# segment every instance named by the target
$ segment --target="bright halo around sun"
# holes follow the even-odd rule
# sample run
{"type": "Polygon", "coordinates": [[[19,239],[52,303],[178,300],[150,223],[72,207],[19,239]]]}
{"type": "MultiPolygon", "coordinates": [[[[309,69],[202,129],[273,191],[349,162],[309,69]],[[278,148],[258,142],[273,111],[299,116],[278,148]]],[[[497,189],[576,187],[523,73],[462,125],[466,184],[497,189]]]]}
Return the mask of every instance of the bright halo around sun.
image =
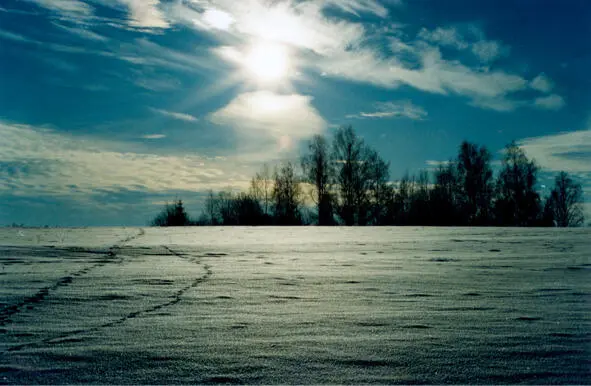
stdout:
{"type": "Polygon", "coordinates": [[[284,79],[288,76],[289,66],[289,56],[287,48],[283,45],[271,42],[258,42],[253,45],[245,58],[244,64],[246,68],[250,73],[254,80],[266,83],[276,83],[284,79]]]}

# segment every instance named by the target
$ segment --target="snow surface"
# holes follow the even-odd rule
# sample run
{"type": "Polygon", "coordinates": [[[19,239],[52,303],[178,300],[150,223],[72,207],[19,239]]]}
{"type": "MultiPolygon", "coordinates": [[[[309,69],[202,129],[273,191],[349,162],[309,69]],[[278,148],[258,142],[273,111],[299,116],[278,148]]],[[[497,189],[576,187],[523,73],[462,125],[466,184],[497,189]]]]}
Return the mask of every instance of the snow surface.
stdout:
{"type": "Polygon", "coordinates": [[[110,384],[217,383],[537,383],[591,384],[591,229],[425,228],[220,228],[172,228],[0,229],[0,383],[106,383],[110,384]]]}

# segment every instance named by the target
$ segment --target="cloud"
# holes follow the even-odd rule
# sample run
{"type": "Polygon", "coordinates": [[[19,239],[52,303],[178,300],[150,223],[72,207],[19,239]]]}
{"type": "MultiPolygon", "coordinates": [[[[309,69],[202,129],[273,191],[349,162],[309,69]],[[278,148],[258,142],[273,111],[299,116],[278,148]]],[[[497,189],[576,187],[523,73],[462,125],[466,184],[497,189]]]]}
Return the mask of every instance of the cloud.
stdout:
{"type": "Polygon", "coordinates": [[[430,160],[426,160],[425,163],[427,165],[430,167],[449,166],[450,164],[454,164],[454,161],[446,160],[447,161],[430,160]]]}
{"type": "Polygon", "coordinates": [[[447,28],[438,27],[431,31],[425,28],[421,29],[418,34],[418,37],[426,41],[440,45],[452,47],[456,49],[461,50],[468,48],[470,44],[466,43],[460,33],[455,28],[451,27],[447,28]]]}
{"type": "Polygon", "coordinates": [[[151,108],[150,109],[150,110],[157,113],[167,117],[188,122],[195,122],[199,119],[189,114],[176,112],[169,111],[161,109],[151,108]]]}
{"type": "Polygon", "coordinates": [[[388,17],[388,10],[383,5],[378,2],[374,0],[324,0],[323,3],[326,6],[330,6],[339,8],[344,11],[355,15],[360,17],[359,13],[371,13],[383,18],[388,17]]]}
{"type": "Polygon", "coordinates": [[[129,11],[130,26],[149,28],[168,28],[170,25],[163,13],[159,8],[160,2],[159,0],[117,0],[128,7],[129,11]]]}
{"type": "Polygon", "coordinates": [[[534,100],[534,107],[541,109],[552,110],[558,110],[562,108],[565,104],[564,99],[560,96],[556,94],[552,94],[545,97],[539,97],[534,100]]]}
{"type": "Polygon", "coordinates": [[[38,6],[58,13],[66,16],[77,17],[85,17],[93,15],[93,7],[82,1],[76,0],[25,0],[34,3],[38,6]]]}
{"type": "Polygon", "coordinates": [[[500,111],[509,111],[526,104],[506,97],[511,94],[525,89],[529,82],[521,76],[505,72],[501,70],[491,71],[471,67],[456,60],[445,60],[439,48],[434,46],[412,42],[408,44],[394,38],[397,47],[402,49],[397,55],[388,57],[373,48],[361,47],[339,51],[329,56],[318,56],[310,59],[308,64],[327,76],[336,77],[358,82],[366,83],[385,88],[396,88],[404,84],[429,93],[447,94],[452,93],[470,98],[471,103],[479,107],[490,108],[500,111]]]}
{"type": "Polygon", "coordinates": [[[78,70],[77,66],[70,63],[70,62],[53,57],[49,56],[40,56],[40,60],[59,70],[69,72],[74,72],[78,70]]]}
{"type": "Polygon", "coordinates": [[[374,1],[352,0],[344,2],[338,1],[309,1],[301,2],[291,1],[269,2],[265,0],[246,0],[240,1],[226,0],[209,1],[205,0],[200,2],[200,6],[196,8],[189,3],[176,3],[171,9],[171,17],[178,21],[200,30],[205,30],[215,35],[216,38],[227,42],[231,41],[236,43],[236,39],[247,41],[251,38],[258,38],[287,44],[300,49],[309,50],[317,54],[328,55],[337,51],[343,50],[350,44],[354,43],[363,38],[365,29],[362,24],[326,17],[324,12],[327,7],[342,5],[345,9],[356,10],[368,9],[374,1]],[[211,23],[206,22],[207,10],[215,10],[229,15],[233,21],[231,27],[225,33],[212,27],[211,23]]]}
{"type": "Polygon", "coordinates": [[[403,117],[415,120],[423,120],[428,114],[422,107],[414,105],[411,101],[393,101],[391,102],[387,102],[375,103],[376,111],[372,112],[360,112],[359,114],[349,115],[346,118],[399,118],[403,117]]]}
{"type": "Polygon", "coordinates": [[[538,137],[527,138],[519,141],[520,146],[525,150],[528,155],[536,160],[542,168],[551,171],[584,172],[591,173],[591,129],[568,132],[538,137]]]}
{"type": "Polygon", "coordinates": [[[166,135],[162,134],[148,134],[141,136],[141,138],[146,139],[161,139],[166,137],[166,135]]]}
{"type": "Polygon", "coordinates": [[[549,78],[543,73],[541,73],[533,79],[530,83],[530,87],[535,90],[545,93],[547,93],[551,91],[553,87],[553,83],[550,78],[549,78]]]}
{"type": "Polygon", "coordinates": [[[423,27],[417,35],[420,39],[439,46],[451,47],[459,51],[469,50],[481,63],[486,64],[490,63],[502,56],[508,53],[508,48],[497,41],[486,39],[483,32],[475,26],[471,26],[466,33],[461,33],[456,27],[438,27],[431,31],[423,27]]]}
{"type": "Polygon", "coordinates": [[[503,97],[494,97],[490,98],[484,97],[475,97],[470,103],[470,105],[481,108],[493,110],[500,112],[509,112],[513,111],[518,108],[527,105],[527,102],[519,100],[514,100],[503,97]]]}
{"type": "Polygon", "coordinates": [[[67,26],[57,23],[52,23],[57,27],[70,33],[78,36],[84,39],[105,42],[109,40],[109,39],[85,27],[77,26],[71,27],[67,26]]]}
{"type": "Polygon", "coordinates": [[[177,88],[180,84],[179,80],[154,69],[163,67],[168,69],[190,73],[200,73],[206,71],[214,71],[219,69],[219,61],[213,55],[190,53],[172,49],[152,42],[144,38],[135,39],[128,42],[115,42],[107,41],[103,48],[99,49],[92,48],[88,45],[68,45],[33,39],[23,35],[9,31],[0,29],[0,39],[5,39],[20,43],[32,45],[38,50],[46,50],[59,53],[86,55],[96,55],[104,57],[113,58],[138,66],[142,66],[150,73],[155,73],[158,77],[148,77],[143,73],[132,68],[131,70],[134,75],[134,82],[137,86],[154,91],[167,91],[177,88]]]}
{"type": "Polygon", "coordinates": [[[13,41],[27,43],[37,43],[32,39],[26,37],[26,36],[16,33],[10,31],[2,30],[0,28],[0,38],[13,41]]]}
{"type": "Polygon", "coordinates": [[[135,75],[133,82],[136,86],[152,91],[160,92],[167,91],[177,90],[181,86],[181,82],[177,79],[173,77],[161,74],[157,75],[157,77],[146,76],[146,75],[139,71],[132,71],[135,75]]]}
{"type": "MultiPolygon", "coordinates": [[[[129,10],[129,16],[128,25],[133,27],[148,28],[167,28],[170,26],[163,13],[160,9],[160,0],[98,0],[100,5],[108,7],[117,7],[118,3],[124,6],[129,10]]],[[[80,21],[94,17],[94,8],[85,2],[78,0],[25,0],[34,3],[40,7],[44,8],[76,21],[80,21]]],[[[109,23],[114,26],[114,22],[109,23]]]]}
{"type": "Polygon", "coordinates": [[[493,41],[480,41],[472,44],[471,49],[472,53],[483,63],[488,63],[492,62],[498,58],[503,55],[503,48],[499,42],[493,41]]]}
{"type": "MultiPolygon", "coordinates": [[[[118,45],[110,45],[103,51],[53,44],[44,47],[61,52],[93,54],[115,57],[137,66],[163,67],[186,72],[220,71],[219,58],[235,63],[237,57],[225,54],[242,52],[243,48],[256,39],[270,40],[288,45],[293,59],[294,72],[310,73],[392,89],[406,85],[425,92],[446,95],[451,94],[466,97],[468,103],[478,107],[500,111],[510,111],[525,106],[553,109],[560,108],[559,96],[534,101],[512,95],[529,87],[536,89],[548,89],[539,78],[529,80],[520,75],[497,69],[491,70],[488,64],[509,53],[509,48],[498,41],[486,39],[483,32],[474,26],[470,28],[443,26],[430,30],[423,28],[412,39],[399,30],[404,27],[384,28],[356,17],[340,18],[325,11],[336,8],[353,15],[370,14],[382,19],[390,14],[384,3],[373,0],[313,0],[309,1],[213,0],[161,2],[157,0],[97,0],[99,4],[110,7],[125,5],[129,11],[130,24],[135,27],[164,29],[180,23],[211,35],[216,45],[202,54],[178,51],[156,44],[145,38],[118,45]],[[443,56],[441,47],[453,48],[456,52],[449,58],[443,56]]],[[[138,80],[137,85],[151,90],[165,88],[170,89],[170,85],[138,80]]],[[[86,28],[64,27],[89,39],[101,39],[86,28]]],[[[29,38],[5,32],[3,38],[23,41],[29,38]]],[[[51,4],[55,7],[67,7],[57,0],[29,0],[51,4]]],[[[40,47],[44,42],[33,42],[40,47]]],[[[227,77],[234,82],[236,77],[227,77]]]]}
{"type": "Polygon", "coordinates": [[[305,138],[318,133],[326,128],[326,122],[311,104],[312,97],[295,94],[282,95],[267,91],[241,93],[226,106],[211,114],[208,118],[214,123],[231,127],[241,136],[251,137],[255,134],[258,138],[262,133],[266,137],[279,139],[286,136],[294,140],[305,138]]]}
{"type": "Polygon", "coordinates": [[[250,154],[242,153],[237,156],[210,156],[194,154],[157,154],[144,150],[141,146],[96,138],[75,136],[44,128],[0,122],[0,193],[15,196],[64,196],[77,195],[88,196],[100,191],[110,192],[124,189],[134,191],[167,192],[173,190],[202,191],[227,187],[245,188],[253,172],[267,159],[264,153],[250,154]]]}

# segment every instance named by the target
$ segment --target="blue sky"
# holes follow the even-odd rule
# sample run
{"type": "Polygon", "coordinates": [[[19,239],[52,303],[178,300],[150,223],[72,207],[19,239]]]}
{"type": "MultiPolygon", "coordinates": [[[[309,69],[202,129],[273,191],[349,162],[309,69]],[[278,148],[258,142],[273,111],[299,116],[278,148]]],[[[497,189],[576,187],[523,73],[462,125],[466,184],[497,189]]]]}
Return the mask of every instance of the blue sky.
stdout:
{"type": "Polygon", "coordinates": [[[586,0],[547,1],[543,0],[311,0],[305,1],[223,0],[4,0],[0,7],[0,224],[79,226],[84,225],[145,225],[167,200],[183,197],[193,215],[198,215],[205,190],[242,189],[262,164],[297,158],[305,141],[316,133],[330,134],[339,125],[350,124],[391,163],[392,180],[454,156],[459,143],[464,139],[488,146],[498,161],[502,147],[515,138],[544,171],[540,178],[542,192],[558,170],[570,171],[583,185],[588,203],[591,199],[591,3],[586,0]]]}

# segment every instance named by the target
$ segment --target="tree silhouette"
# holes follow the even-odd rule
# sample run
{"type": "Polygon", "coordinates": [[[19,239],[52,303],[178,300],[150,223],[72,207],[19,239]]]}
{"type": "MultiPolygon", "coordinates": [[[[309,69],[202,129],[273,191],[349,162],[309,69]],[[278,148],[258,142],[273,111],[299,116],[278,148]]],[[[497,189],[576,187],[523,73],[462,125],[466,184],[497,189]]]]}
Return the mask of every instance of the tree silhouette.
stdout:
{"type": "Polygon", "coordinates": [[[191,222],[187,213],[186,212],[181,199],[180,199],[171,204],[166,203],[164,208],[152,221],[151,225],[154,226],[168,227],[169,226],[184,226],[191,225],[191,222]]]}
{"type": "Polygon", "coordinates": [[[313,200],[316,204],[317,208],[318,225],[334,225],[333,202],[333,197],[331,191],[331,182],[334,178],[334,169],[330,157],[328,142],[324,136],[319,135],[315,135],[308,144],[308,152],[301,157],[301,162],[304,180],[314,186],[313,200]]]}
{"type": "Polygon", "coordinates": [[[274,176],[275,181],[272,195],[274,202],[275,221],[277,225],[302,225],[301,202],[302,195],[301,188],[295,174],[294,168],[291,162],[288,162],[275,171],[274,176]]]}
{"type": "Polygon", "coordinates": [[[218,203],[213,191],[209,189],[207,197],[205,201],[204,210],[204,214],[202,217],[204,222],[209,225],[218,225],[220,222],[218,207],[218,203]]]}
{"type": "Polygon", "coordinates": [[[399,182],[394,198],[394,222],[399,225],[409,225],[411,222],[410,215],[414,192],[414,183],[407,172],[399,182]]]}
{"type": "Polygon", "coordinates": [[[460,203],[460,186],[458,174],[454,162],[450,161],[446,164],[441,163],[434,174],[435,178],[435,183],[431,193],[431,205],[433,225],[457,225],[461,223],[460,203]]]}
{"type": "Polygon", "coordinates": [[[270,217],[271,203],[272,199],[273,185],[273,180],[271,175],[267,164],[264,164],[260,172],[256,173],[255,177],[252,178],[250,186],[250,195],[256,200],[260,203],[261,207],[266,218],[270,217]]]}
{"type": "Polygon", "coordinates": [[[572,227],[584,225],[584,217],[582,207],[583,197],[581,185],[573,181],[567,173],[563,171],[555,177],[555,184],[546,202],[544,213],[545,220],[551,224],[554,223],[559,227],[572,227]]]}
{"type": "MultiPolygon", "coordinates": [[[[301,225],[315,218],[318,225],[337,225],[336,217],[344,225],[455,225],[552,226],[578,226],[584,223],[582,207],[583,195],[581,185],[576,183],[563,171],[556,178],[555,185],[542,211],[539,194],[535,191],[538,167],[514,141],[506,146],[501,169],[494,182],[491,164],[492,154],[484,147],[464,141],[459,147],[457,157],[439,166],[432,175],[423,170],[415,176],[407,173],[396,184],[389,179],[389,164],[357,135],[350,125],[336,130],[331,146],[325,137],[318,135],[311,138],[306,151],[300,158],[302,172],[298,175],[291,161],[276,168],[271,177],[267,165],[252,178],[248,192],[235,193],[231,191],[208,192],[198,225],[301,225]],[[312,194],[315,210],[305,205],[301,183],[303,181],[314,187],[312,194]]],[[[164,208],[151,223],[156,226],[192,225],[180,199],[164,208]]]]}
{"type": "Polygon", "coordinates": [[[540,215],[540,200],[539,195],[535,190],[538,168],[534,161],[530,161],[526,156],[523,150],[513,142],[506,146],[504,157],[502,161],[502,169],[497,181],[497,198],[495,204],[495,211],[497,219],[500,225],[511,226],[533,226],[539,221],[540,215]]]}
{"type": "Polygon", "coordinates": [[[461,212],[464,218],[466,225],[482,225],[489,222],[491,215],[492,201],[494,186],[492,170],[490,166],[491,156],[490,152],[484,146],[480,147],[477,145],[464,141],[460,147],[457,162],[457,173],[458,185],[460,189],[461,201],[461,212]]]}
{"type": "Polygon", "coordinates": [[[374,224],[382,221],[383,211],[381,205],[386,205],[385,199],[391,196],[391,192],[387,192],[388,188],[389,165],[355,133],[350,125],[339,129],[333,138],[332,155],[335,171],[336,198],[335,202],[339,216],[345,225],[361,225],[374,224]]]}
{"type": "Polygon", "coordinates": [[[351,126],[339,128],[333,139],[333,158],[336,170],[335,175],[335,180],[338,192],[337,207],[338,214],[344,223],[349,226],[359,223],[359,214],[360,204],[364,197],[364,189],[361,162],[362,164],[363,141],[356,135],[351,126]]]}
{"type": "Polygon", "coordinates": [[[389,163],[382,159],[375,150],[367,148],[364,163],[363,161],[364,171],[363,175],[367,180],[367,191],[369,206],[369,224],[378,225],[383,225],[388,223],[388,208],[393,196],[393,192],[392,188],[389,184],[389,163]]]}
{"type": "Polygon", "coordinates": [[[233,210],[235,217],[235,223],[238,225],[263,225],[265,222],[265,217],[261,206],[258,200],[251,196],[245,193],[240,193],[234,198],[233,205],[233,210]]]}

